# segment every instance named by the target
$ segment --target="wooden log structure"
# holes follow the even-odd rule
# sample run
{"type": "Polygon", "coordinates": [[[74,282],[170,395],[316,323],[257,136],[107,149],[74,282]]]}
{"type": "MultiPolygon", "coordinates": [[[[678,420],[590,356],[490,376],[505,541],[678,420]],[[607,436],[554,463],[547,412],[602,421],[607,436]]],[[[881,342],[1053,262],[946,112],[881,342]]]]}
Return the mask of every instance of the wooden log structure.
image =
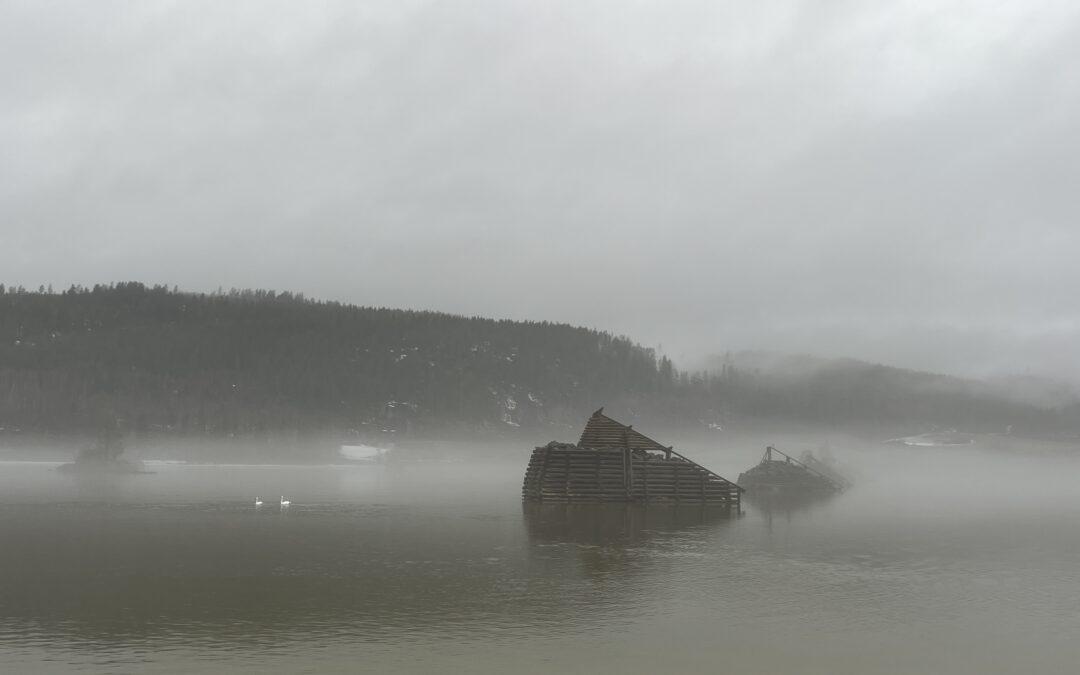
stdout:
{"type": "Polygon", "coordinates": [[[533,451],[523,483],[523,498],[530,501],[575,502],[644,502],[713,503],[739,507],[742,488],[654,440],[604,415],[602,407],[589,418],[578,444],[552,442],[533,451]]]}
{"type": "Polygon", "coordinates": [[[840,492],[850,486],[850,482],[833,468],[809,455],[806,462],[800,461],[772,446],[768,446],[759,464],[739,476],[738,484],[754,493],[771,492],[840,492]]]}

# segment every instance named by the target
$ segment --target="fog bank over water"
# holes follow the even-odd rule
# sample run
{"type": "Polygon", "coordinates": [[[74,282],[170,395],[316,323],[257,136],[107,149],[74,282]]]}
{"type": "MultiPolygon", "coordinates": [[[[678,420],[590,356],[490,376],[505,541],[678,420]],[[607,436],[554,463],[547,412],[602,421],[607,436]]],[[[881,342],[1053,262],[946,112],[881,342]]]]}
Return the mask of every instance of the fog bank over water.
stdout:
{"type": "MultiPolygon", "coordinates": [[[[356,672],[357,664],[381,672],[412,672],[431,665],[463,672],[565,672],[648,673],[667,667],[683,672],[706,672],[720,662],[744,672],[988,673],[1067,672],[1079,657],[1074,599],[1080,591],[1076,542],[1080,511],[1072,481],[1080,457],[966,448],[896,448],[833,436],[830,451],[857,483],[842,495],[796,504],[746,502],[741,516],[698,506],[522,505],[519,493],[525,453],[507,446],[505,461],[331,467],[151,465],[156,473],[138,476],[64,476],[51,463],[1,463],[0,534],[11,554],[0,556],[0,669],[24,673],[81,673],[122,670],[188,670],[197,659],[213,658],[218,671],[284,673],[315,667],[321,672],[356,672]],[[276,504],[281,493],[293,503],[285,509],[276,504]]],[[[763,438],[748,437],[721,444],[683,442],[682,451],[724,473],[746,468],[759,459],[763,438]]],[[[772,441],[795,450],[796,435],[772,441]]]]}
{"type": "Polygon", "coordinates": [[[1080,8],[1063,1],[831,3],[610,2],[354,3],[332,0],[317,5],[273,2],[231,4],[98,2],[64,7],[8,2],[0,11],[0,200],[3,283],[70,285],[133,279],[194,289],[265,287],[356,303],[585,324],[631,335],[685,363],[711,353],[748,347],[841,356],[964,375],[1023,372],[1080,379],[1073,353],[1080,325],[1071,290],[1080,284],[1073,176],[1080,170],[1080,90],[1068,67],[1080,57],[1080,8]]]}

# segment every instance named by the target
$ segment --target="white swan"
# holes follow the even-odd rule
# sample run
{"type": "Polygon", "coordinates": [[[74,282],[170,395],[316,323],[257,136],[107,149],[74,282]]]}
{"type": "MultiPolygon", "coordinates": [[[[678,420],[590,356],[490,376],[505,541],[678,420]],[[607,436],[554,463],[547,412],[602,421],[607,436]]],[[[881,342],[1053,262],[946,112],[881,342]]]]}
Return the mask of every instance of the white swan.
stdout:
{"type": "Polygon", "coordinates": [[[255,499],[255,505],[256,507],[261,506],[263,505],[263,501],[257,496],[255,499]]]}
{"type": "Polygon", "coordinates": [[[280,498],[280,506],[282,507],[286,507],[290,505],[291,501],[285,499],[283,495],[280,498]]]}

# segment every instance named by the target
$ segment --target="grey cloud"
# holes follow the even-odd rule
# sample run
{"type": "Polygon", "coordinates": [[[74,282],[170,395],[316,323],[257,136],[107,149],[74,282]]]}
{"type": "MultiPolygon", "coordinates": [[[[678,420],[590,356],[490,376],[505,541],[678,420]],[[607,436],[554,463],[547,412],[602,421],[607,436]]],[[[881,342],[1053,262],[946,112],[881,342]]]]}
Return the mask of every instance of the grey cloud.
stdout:
{"type": "Polygon", "coordinates": [[[196,288],[264,286],[353,302],[584,323],[659,344],[687,365],[706,352],[760,347],[858,357],[961,373],[1025,370],[1059,374],[1070,368],[1080,315],[1069,295],[1080,280],[1073,258],[1080,245],[1072,177],[1078,175],[1080,87],[1067,67],[1080,56],[1080,10],[1066,2],[955,2],[936,3],[682,2],[269,3],[5,3],[0,10],[0,281],[34,286],[135,278],[196,288]]]}

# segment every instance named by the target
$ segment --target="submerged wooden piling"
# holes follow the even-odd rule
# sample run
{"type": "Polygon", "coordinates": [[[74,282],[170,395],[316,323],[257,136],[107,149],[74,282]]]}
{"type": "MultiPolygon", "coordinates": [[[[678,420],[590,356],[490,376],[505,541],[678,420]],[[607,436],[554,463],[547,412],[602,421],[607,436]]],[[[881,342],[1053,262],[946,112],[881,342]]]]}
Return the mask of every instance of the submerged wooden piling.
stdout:
{"type": "Polygon", "coordinates": [[[535,449],[530,459],[523,485],[523,496],[525,500],[566,502],[640,502],[659,501],[681,503],[715,503],[738,507],[742,488],[665,446],[604,415],[602,408],[591,416],[577,445],[553,442],[535,449]]]}

